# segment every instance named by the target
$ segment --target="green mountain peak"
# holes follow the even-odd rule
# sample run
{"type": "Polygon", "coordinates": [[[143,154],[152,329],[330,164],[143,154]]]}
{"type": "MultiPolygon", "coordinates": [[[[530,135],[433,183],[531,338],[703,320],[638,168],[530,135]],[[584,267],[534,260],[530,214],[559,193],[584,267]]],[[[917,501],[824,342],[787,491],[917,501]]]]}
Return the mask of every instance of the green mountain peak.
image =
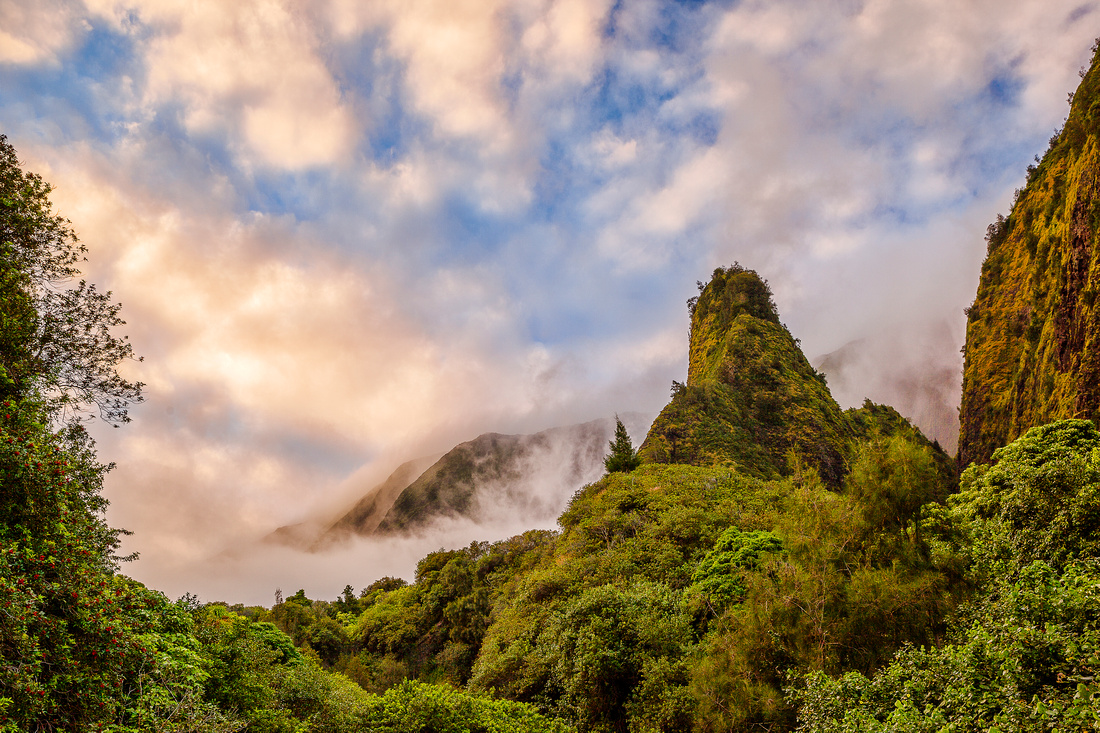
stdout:
{"type": "Polygon", "coordinates": [[[689,301],[691,321],[688,379],[685,385],[674,383],[672,399],[655,421],[639,452],[645,463],[680,463],[703,466],[728,465],[763,479],[787,474],[799,463],[817,468],[828,483],[838,484],[844,472],[844,458],[853,433],[841,409],[829,393],[823,377],[815,371],[779,318],[767,283],[754,272],[737,265],[717,269],[696,300],[689,301]]]}
{"type": "Polygon", "coordinates": [[[754,272],[736,264],[729,268],[716,268],[710,282],[689,305],[692,314],[689,353],[688,385],[696,384],[706,380],[721,379],[724,370],[728,370],[728,360],[732,343],[731,332],[739,321],[743,325],[756,322],[766,322],[782,327],[768,285],[754,272]]]}

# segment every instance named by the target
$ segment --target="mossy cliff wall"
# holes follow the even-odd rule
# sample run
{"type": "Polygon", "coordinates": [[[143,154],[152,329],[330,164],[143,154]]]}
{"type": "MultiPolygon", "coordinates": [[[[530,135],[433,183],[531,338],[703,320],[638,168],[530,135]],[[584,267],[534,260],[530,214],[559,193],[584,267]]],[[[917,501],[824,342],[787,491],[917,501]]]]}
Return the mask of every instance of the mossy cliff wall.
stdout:
{"type": "Polygon", "coordinates": [[[992,452],[1023,434],[1028,428],[1064,418],[1100,418],[1100,265],[1096,235],[1100,222],[1100,77],[1095,58],[1074,96],[1064,129],[1053,137],[1049,148],[1039,164],[1029,167],[1026,186],[1019,191],[1010,215],[989,227],[987,257],[983,265],[977,295],[968,313],[960,423],[959,459],[962,467],[972,462],[987,462],[992,452]]]}

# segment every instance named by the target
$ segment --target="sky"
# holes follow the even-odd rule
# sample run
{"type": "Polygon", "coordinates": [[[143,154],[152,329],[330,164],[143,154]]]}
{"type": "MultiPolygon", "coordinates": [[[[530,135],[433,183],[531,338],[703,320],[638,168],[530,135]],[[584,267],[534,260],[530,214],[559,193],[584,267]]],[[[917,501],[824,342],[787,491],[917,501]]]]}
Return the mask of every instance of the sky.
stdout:
{"type": "Polygon", "coordinates": [[[107,480],[108,522],[135,531],[124,547],[142,554],[125,572],[169,594],[269,604],[274,586],[327,598],[390,573],[407,575],[424,551],[524,529],[522,516],[503,527],[447,526],[428,537],[357,543],[325,556],[255,544],[277,526],[339,511],[407,459],[441,452],[482,432],[530,432],[631,411],[655,415],[687,368],[688,299],[716,267],[738,262],[768,279],[782,318],[813,362],[826,364],[834,394],[845,408],[871,399],[893,405],[950,449],[955,445],[965,308],[975,293],[987,225],[1008,208],[1029,164],[1061,125],[1100,24],[1098,0],[749,0],[737,1],[571,0],[0,0],[0,126],[28,168],[54,184],[53,202],[89,247],[86,275],[122,303],[127,333],[144,362],[124,365],[127,375],[145,382],[145,399],[122,429],[93,426],[103,459],[118,464],[107,480]]]}

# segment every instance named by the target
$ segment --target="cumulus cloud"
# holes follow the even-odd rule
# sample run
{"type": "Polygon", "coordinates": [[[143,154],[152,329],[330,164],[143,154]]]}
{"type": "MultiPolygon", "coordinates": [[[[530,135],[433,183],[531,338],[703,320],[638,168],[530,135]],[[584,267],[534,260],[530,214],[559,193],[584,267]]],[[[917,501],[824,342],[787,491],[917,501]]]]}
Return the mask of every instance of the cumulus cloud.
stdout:
{"type": "Polygon", "coordinates": [[[370,123],[359,118],[344,98],[324,58],[324,37],[300,3],[256,0],[228,3],[215,1],[136,0],[124,4],[108,0],[88,0],[89,12],[97,21],[130,38],[140,56],[141,91],[136,103],[144,115],[154,115],[166,108],[178,108],[185,128],[192,135],[226,136],[235,143],[241,163],[293,170],[341,163],[353,149],[360,130],[370,123]]]}
{"type": "Polygon", "coordinates": [[[52,66],[58,64],[58,54],[69,47],[84,26],[79,15],[69,2],[62,0],[45,0],[32,6],[18,0],[1,0],[0,5],[0,64],[46,64],[52,66]]]}

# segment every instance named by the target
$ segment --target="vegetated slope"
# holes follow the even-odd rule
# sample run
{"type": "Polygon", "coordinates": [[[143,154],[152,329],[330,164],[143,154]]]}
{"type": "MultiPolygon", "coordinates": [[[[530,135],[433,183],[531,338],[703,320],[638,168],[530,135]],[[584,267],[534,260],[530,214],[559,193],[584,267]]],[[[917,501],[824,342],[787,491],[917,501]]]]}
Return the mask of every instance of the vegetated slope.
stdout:
{"type": "Polygon", "coordinates": [[[689,364],[686,384],[674,383],[672,399],[655,421],[639,451],[644,462],[727,467],[758,478],[775,478],[790,474],[800,464],[814,468],[829,486],[839,486],[860,440],[901,429],[924,443],[924,437],[894,410],[866,403],[866,409],[842,411],[831,395],[824,379],[809,363],[793,337],[781,323],[767,284],[754,272],[737,265],[717,269],[696,300],[689,301],[691,316],[689,364]]]}
{"type": "Polygon", "coordinates": [[[689,365],[686,385],[674,384],[672,399],[656,420],[639,451],[645,462],[732,467],[751,475],[767,478],[787,474],[792,456],[817,468],[832,483],[838,482],[843,472],[845,445],[850,435],[841,410],[829,393],[822,377],[811,367],[792,336],[780,322],[768,287],[755,272],[736,266],[716,269],[711,280],[690,305],[691,315],[689,365]]]}
{"type": "MultiPolygon", "coordinates": [[[[466,518],[490,523],[503,518],[513,525],[517,519],[533,524],[547,522],[558,515],[577,486],[594,480],[602,474],[604,453],[614,430],[614,419],[600,419],[586,423],[549,429],[535,434],[521,435],[483,434],[440,455],[415,459],[401,464],[386,480],[370,489],[334,521],[330,519],[313,519],[275,529],[265,541],[320,552],[352,537],[420,531],[436,520],[466,518]]],[[[621,415],[630,430],[638,434],[651,422],[650,417],[632,412],[621,415]]]]}
{"type": "MultiPolygon", "coordinates": [[[[712,731],[791,728],[796,712],[783,693],[788,680],[810,670],[871,672],[904,643],[931,643],[942,633],[944,614],[959,598],[955,553],[932,551],[922,519],[926,504],[945,498],[953,485],[953,463],[892,408],[871,404],[842,413],[779,322],[765,284],[753,273],[738,267],[718,271],[710,287],[714,300],[695,306],[691,382],[722,392],[734,407],[712,412],[672,400],[692,420],[678,437],[698,449],[689,456],[707,465],[683,465],[679,450],[629,472],[612,472],[576,491],[559,520],[561,534],[531,532],[501,543],[433,553],[419,563],[414,585],[384,580],[345,602],[359,614],[339,644],[326,653],[325,621],[318,620],[300,637],[367,689],[383,690],[404,678],[439,679],[529,704],[584,731],[712,731]],[[835,449],[830,461],[822,461],[795,436],[752,425],[758,415],[776,423],[788,419],[835,449]],[[746,437],[733,439],[720,433],[734,418],[746,437]],[[742,346],[755,360],[739,360],[742,346]]],[[[669,438],[655,426],[646,443],[669,438]]]]}
{"type": "MultiPolygon", "coordinates": [[[[600,419],[577,425],[555,428],[528,435],[505,435],[489,433],[456,446],[402,491],[377,526],[376,533],[417,531],[437,519],[463,517],[486,520],[520,517],[532,523],[552,520],[563,508],[576,487],[597,479],[603,472],[603,459],[615,426],[613,419],[600,419]]],[[[639,415],[631,414],[623,417],[636,427],[646,420],[639,415]]],[[[365,528],[360,525],[355,530],[363,532],[365,528]]]]}
{"type": "Polygon", "coordinates": [[[332,539],[349,533],[370,534],[377,528],[402,492],[421,476],[443,456],[436,456],[410,460],[399,466],[385,481],[362,497],[352,508],[329,527],[321,541],[332,539]]]}
{"type": "Polygon", "coordinates": [[[1010,214],[988,227],[988,249],[976,297],[968,312],[961,414],[959,454],[961,465],[988,461],[993,451],[1024,433],[1028,428],[1062,418],[1100,418],[1100,268],[1096,233],[1100,223],[1100,76],[1095,59],[1072,98],[1070,112],[1063,129],[1054,135],[1042,160],[1028,168],[1027,184],[1018,193],[1010,214]]]}
{"type": "Polygon", "coordinates": [[[619,730],[650,731],[782,729],[790,727],[795,712],[783,699],[787,676],[810,670],[873,670],[904,642],[927,643],[939,634],[942,615],[953,603],[951,563],[928,555],[926,541],[916,528],[921,505],[946,494],[931,447],[898,437],[866,443],[841,495],[826,488],[812,469],[781,480],[764,481],[722,468],[648,464],[631,473],[613,473],[579,491],[560,520],[563,532],[533,568],[499,590],[468,686],[534,704],[586,731],[619,730]]]}
{"type": "MultiPolygon", "coordinates": [[[[560,519],[561,533],[529,532],[506,541],[429,554],[418,565],[414,585],[386,578],[365,589],[357,600],[349,590],[334,618],[320,618],[321,603],[291,599],[271,612],[274,620],[327,661],[369,690],[382,691],[406,678],[444,681],[534,706],[582,731],[714,731],[792,728],[796,710],[785,700],[784,688],[803,671],[871,672],[905,642],[928,643],[942,634],[944,614],[957,599],[956,554],[928,545],[933,533],[918,529],[924,505],[947,494],[933,447],[901,431],[863,442],[841,493],[827,489],[809,467],[785,479],[765,481],[722,468],[647,463],[631,473],[614,472],[577,491],[560,519]]],[[[890,421],[891,410],[870,406],[859,413],[870,425],[890,421]]]]}
{"type": "Polygon", "coordinates": [[[1100,687],[1094,674],[1100,654],[1100,431],[1088,420],[1066,420],[1030,429],[1025,435],[994,453],[991,465],[973,463],[963,474],[960,488],[928,527],[939,527],[938,553],[952,547],[969,561],[963,570],[973,588],[972,599],[952,621],[947,643],[932,647],[908,646],[889,665],[870,676],[856,671],[835,678],[815,672],[791,687],[799,707],[799,730],[815,733],[951,731],[1094,730],[1100,717],[1100,687]]]}

